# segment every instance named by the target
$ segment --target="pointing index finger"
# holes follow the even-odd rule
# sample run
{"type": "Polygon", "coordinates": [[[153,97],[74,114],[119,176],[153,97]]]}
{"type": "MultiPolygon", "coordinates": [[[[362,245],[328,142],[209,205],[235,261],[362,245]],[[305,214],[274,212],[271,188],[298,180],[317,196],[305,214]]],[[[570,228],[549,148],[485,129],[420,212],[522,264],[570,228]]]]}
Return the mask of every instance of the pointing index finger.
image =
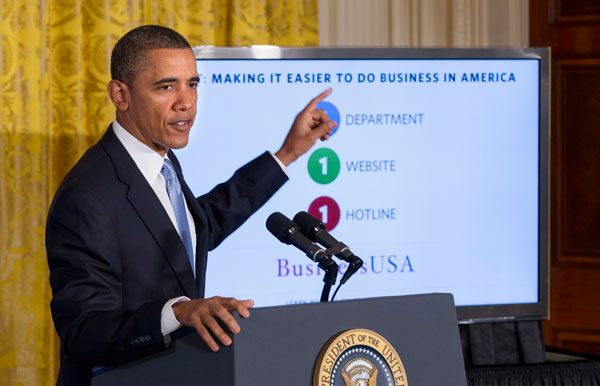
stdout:
{"type": "Polygon", "coordinates": [[[305,109],[306,110],[315,110],[316,106],[325,98],[332,93],[332,89],[331,87],[326,90],[310,101],[310,102],[305,109]]]}

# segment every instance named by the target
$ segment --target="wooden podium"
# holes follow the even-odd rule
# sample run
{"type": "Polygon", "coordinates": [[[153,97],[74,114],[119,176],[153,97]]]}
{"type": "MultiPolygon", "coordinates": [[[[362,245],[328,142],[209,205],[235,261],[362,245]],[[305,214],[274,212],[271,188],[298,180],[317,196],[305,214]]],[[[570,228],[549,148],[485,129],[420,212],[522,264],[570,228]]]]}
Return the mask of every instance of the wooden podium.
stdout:
{"type": "MultiPolygon", "coordinates": [[[[313,384],[313,374],[319,354],[328,341],[338,333],[353,329],[367,329],[384,337],[393,347],[399,356],[405,371],[404,386],[466,386],[466,377],[453,298],[451,294],[429,294],[296,305],[251,309],[251,318],[243,319],[235,315],[241,327],[241,333],[233,336],[233,343],[214,354],[194,332],[174,341],[168,350],[104,372],[94,377],[92,382],[94,386],[139,384],[143,385],[276,386],[308,386],[313,384]]],[[[377,385],[397,385],[381,372],[377,377],[377,385]]],[[[345,385],[338,372],[337,378],[325,384],[345,385]]]]}

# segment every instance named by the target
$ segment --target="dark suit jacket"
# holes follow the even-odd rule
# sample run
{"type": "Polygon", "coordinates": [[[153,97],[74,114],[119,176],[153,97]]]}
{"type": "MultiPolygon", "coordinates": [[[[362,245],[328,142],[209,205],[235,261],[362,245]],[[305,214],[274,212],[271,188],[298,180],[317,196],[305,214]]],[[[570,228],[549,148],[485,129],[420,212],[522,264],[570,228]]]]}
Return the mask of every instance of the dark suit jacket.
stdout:
{"type": "Polygon", "coordinates": [[[49,212],[46,231],[46,244],[53,297],[51,303],[52,316],[61,342],[61,366],[58,385],[81,385],[90,383],[92,366],[123,363],[166,348],[160,329],[160,311],[168,299],[184,295],[193,298],[203,297],[207,251],[214,248],[272,196],[288,178],[267,152],[241,168],[226,182],[219,185],[206,195],[195,199],[183,179],[180,166],[172,152],[168,155],[175,166],[189,208],[194,218],[197,234],[197,280],[193,275],[183,244],[158,198],[110,127],[102,139],[87,151],[67,175],[57,191],[49,212]]]}

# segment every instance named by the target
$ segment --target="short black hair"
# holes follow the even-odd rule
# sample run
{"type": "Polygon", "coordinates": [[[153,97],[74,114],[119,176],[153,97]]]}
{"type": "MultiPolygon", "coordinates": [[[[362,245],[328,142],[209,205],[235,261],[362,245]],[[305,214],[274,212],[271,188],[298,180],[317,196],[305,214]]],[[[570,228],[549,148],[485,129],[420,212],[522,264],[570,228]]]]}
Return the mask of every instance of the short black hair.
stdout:
{"type": "Polygon", "coordinates": [[[146,63],[146,51],[154,49],[191,49],[189,42],[179,33],[169,28],[157,25],[145,25],[133,29],[120,38],[114,47],[111,56],[111,75],[112,79],[124,82],[127,86],[132,87],[134,79],[140,72],[144,70],[146,63]]]}

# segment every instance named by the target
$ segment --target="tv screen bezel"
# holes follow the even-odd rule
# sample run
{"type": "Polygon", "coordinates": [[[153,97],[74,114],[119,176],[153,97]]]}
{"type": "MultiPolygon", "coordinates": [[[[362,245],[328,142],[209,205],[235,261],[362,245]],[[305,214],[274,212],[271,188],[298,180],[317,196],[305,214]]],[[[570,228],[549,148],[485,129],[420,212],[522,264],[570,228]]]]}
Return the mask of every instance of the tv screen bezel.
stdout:
{"type": "Polygon", "coordinates": [[[550,51],[549,47],[533,47],[469,48],[361,48],[291,47],[265,46],[235,47],[198,46],[193,48],[196,60],[271,60],[302,59],[321,60],[400,59],[404,60],[417,59],[429,59],[433,60],[444,59],[534,59],[539,61],[539,144],[538,153],[539,157],[538,222],[538,303],[461,306],[456,307],[459,323],[469,323],[493,321],[528,320],[548,319],[549,313],[548,303],[549,295],[549,171],[549,150],[550,51]]]}

